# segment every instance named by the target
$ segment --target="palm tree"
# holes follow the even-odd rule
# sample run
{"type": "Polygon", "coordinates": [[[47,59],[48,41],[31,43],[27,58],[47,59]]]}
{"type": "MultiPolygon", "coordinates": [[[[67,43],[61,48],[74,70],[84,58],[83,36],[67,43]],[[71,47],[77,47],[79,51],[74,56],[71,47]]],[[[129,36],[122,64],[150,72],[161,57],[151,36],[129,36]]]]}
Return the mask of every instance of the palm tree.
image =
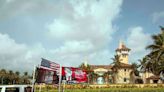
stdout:
{"type": "Polygon", "coordinates": [[[83,63],[78,67],[87,73],[88,81],[89,84],[91,82],[90,78],[93,78],[91,76],[91,72],[92,72],[91,68],[89,64],[86,65],[83,63]]]}
{"type": "Polygon", "coordinates": [[[93,72],[90,72],[90,77],[89,75],[90,81],[90,83],[92,83],[96,82],[96,80],[99,76],[99,75],[93,72]]]}
{"type": "Polygon", "coordinates": [[[140,64],[139,66],[141,71],[145,72],[148,67],[147,66],[147,62],[148,64],[147,59],[145,56],[143,59],[141,59],[137,60],[141,63],[140,64]]]}
{"type": "Polygon", "coordinates": [[[132,67],[132,71],[130,73],[130,81],[131,83],[135,83],[135,81],[139,76],[139,70],[138,72],[139,65],[137,63],[133,62],[131,65],[132,67]]]}
{"type": "Polygon", "coordinates": [[[87,72],[87,75],[91,70],[91,68],[89,64],[86,65],[83,63],[78,67],[87,72]]]}
{"type": "Polygon", "coordinates": [[[30,82],[29,78],[31,77],[28,75],[28,72],[24,72],[24,75],[22,76],[23,84],[29,84],[30,82]]]}
{"type": "Polygon", "coordinates": [[[151,60],[147,61],[147,68],[149,68],[151,72],[155,74],[156,75],[157,75],[162,71],[164,70],[164,62],[163,64],[164,60],[163,62],[164,58],[163,60],[164,54],[164,29],[162,26],[161,29],[161,33],[156,35],[154,35],[152,36],[153,42],[154,43],[150,45],[145,48],[151,50],[151,52],[147,55],[150,59],[151,60]],[[149,63],[149,67],[148,65],[149,63]]]}
{"type": "Polygon", "coordinates": [[[118,72],[118,70],[120,67],[121,66],[121,62],[119,61],[121,61],[120,56],[116,55],[115,54],[114,58],[110,58],[113,60],[113,64],[112,62],[113,66],[114,72],[118,72]]]}
{"type": "Polygon", "coordinates": [[[156,59],[159,60],[160,58],[164,53],[164,31],[162,31],[162,33],[157,35],[153,35],[152,38],[154,42],[154,43],[146,47],[146,49],[150,49],[151,51],[152,52],[148,55],[153,56],[157,56],[156,59]]]}
{"type": "Polygon", "coordinates": [[[4,79],[5,79],[7,74],[5,69],[1,69],[0,74],[1,82],[2,86],[4,83],[4,79]]]}
{"type": "Polygon", "coordinates": [[[14,74],[12,70],[9,70],[8,76],[9,82],[9,84],[13,84],[14,76],[14,74]]]}
{"type": "Polygon", "coordinates": [[[121,62],[120,56],[116,55],[115,54],[114,58],[111,58],[113,61],[112,65],[113,63],[113,70],[114,72],[112,76],[114,84],[115,82],[116,84],[116,77],[119,77],[115,75],[117,74],[119,69],[120,69],[121,64],[120,60],[121,62]]]}
{"type": "Polygon", "coordinates": [[[15,83],[18,84],[19,84],[20,78],[20,73],[21,72],[17,71],[15,73],[15,83]]]}
{"type": "Polygon", "coordinates": [[[134,72],[135,76],[139,76],[139,70],[138,72],[139,65],[136,63],[132,63],[133,74],[134,72]]]}
{"type": "Polygon", "coordinates": [[[109,70],[107,73],[106,71],[103,75],[103,79],[105,79],[105,82],[108,83],[109,83],[109,76],[111,73],[109,70]]]}

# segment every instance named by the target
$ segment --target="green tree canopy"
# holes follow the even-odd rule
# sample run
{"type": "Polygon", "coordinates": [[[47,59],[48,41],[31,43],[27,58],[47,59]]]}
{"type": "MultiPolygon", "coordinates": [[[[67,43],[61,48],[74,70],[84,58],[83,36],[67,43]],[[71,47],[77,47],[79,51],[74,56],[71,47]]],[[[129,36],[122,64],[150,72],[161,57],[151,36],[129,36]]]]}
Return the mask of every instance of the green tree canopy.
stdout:
{"type": "Polygon", "coordinates": [[[142,69],[151,71],[153,73],[156,75],[159,75],[160,72],[164,70],[164,29],[161,25],[160,29],[161,27],[161,32],[158,34],[152,35],[152,37],[153,43],[147,46],[146,49],[150,50],[150,53],[143,58],[142,62],[141,60],[142,69]]]}

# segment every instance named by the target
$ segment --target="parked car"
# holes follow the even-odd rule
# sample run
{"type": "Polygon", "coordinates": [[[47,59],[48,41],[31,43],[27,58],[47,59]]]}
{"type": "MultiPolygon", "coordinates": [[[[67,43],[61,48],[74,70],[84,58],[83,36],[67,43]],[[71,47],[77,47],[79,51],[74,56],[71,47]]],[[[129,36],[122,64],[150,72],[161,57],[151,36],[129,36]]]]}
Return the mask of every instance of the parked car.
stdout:
{"type": "Polygon", "coordinates": [[[1,85],[0,88],[0,92],[31,92],[32,88],[32,86],[30,85],[1,85]]]}

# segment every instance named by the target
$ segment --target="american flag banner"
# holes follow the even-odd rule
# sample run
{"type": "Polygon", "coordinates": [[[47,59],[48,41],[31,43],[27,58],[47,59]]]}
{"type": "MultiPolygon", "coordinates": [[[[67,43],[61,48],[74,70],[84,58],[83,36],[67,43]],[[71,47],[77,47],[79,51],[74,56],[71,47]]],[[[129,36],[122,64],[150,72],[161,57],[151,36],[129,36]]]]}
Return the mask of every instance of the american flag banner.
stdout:
{"type": "Polygon", "coordinates": [[[43,58],[42,59],[41,64],[41,68],[43,65],[43,67],[51,69],[57,72],[57,74],[59,74],[60,66],[60,65],[56,63],[43,58]]]}
{"type": "Polygon", "coordinates": [[[59,83],[58,86],[59,84],[58,92],[60,92],[61,88],[61,77],[62,75],[61,74],[62,70],[61,65],[56,63],[43,58],[42,59],[40,68],[43,69],[48,70],[48,75],[46,74],[45,78],[45,82],[52,83],[53,80],[59,79],[58,82],[59,83]],[[57,75],[53,76],[53,77],[51,76],[55,74],[54,72],[50,72],[51,70],[56,71],[56,74],[57,74],[59,78],[55,77],[57,75]]]}

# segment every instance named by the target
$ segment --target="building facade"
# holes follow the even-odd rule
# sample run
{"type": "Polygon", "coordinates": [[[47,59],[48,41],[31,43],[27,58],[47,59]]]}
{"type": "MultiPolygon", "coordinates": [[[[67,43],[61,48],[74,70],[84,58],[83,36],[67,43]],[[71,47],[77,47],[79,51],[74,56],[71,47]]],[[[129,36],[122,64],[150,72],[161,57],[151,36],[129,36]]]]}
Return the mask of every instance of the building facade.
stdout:
{"type": "MultiPolygon", "coordinates": [[[[163,82],[160,77],[161,76],[156,76],[152,73],[148,71],[140,72],[139,76],[135,76],[134,72],[134,68],[133,67],[129,62],[129,53],[131,49],[130,49],[122,42],[120,42],[118,48],[115,50],[116,54],[119,58],[117,62],[120,62],[119,67],[115,67],[113,64],[105,65],[90,65],[90,69],[92,73],[89,76],[89,82],[92,84],[109,84],[116,83],[120,84],[137,83],[161,83],[163,82]],[[117,68],[117,72],[116,70],[117,68]]],[[[86,61],[84,64],[87,65],[86,61]]]]}
{"type": "Polygon", "coordinates": [[[141,73],[141,78],[143,79],[143,83],[147,83],[145,84],[150,83],[163,83],[160,77],[161,76],[157,76],[152,73],[151,72],[147,70],[147,71],[141,73]]]}
{"type": "Polygon", "coordinates": [[[130,65],[128,60],[129,56],[130,49],[126,47],[124,43],[122,41],[121,43],[120,41],[119,46],[115,51],[116,51],[116,55],[120,56],[119,57],[120,63],[119,69],[118,67],[117,71],[114,70],[116,70],[114,66],[112,64],[110,65],[90,65],[91,69],[91,71],[92,69],[94,73],[98,75],[97,76],[95,80],[92,82],[95,84],[102,84],[117,83],[132,83],[133,81],[132,77],[133,73],[132,65],[130,65]]]}

